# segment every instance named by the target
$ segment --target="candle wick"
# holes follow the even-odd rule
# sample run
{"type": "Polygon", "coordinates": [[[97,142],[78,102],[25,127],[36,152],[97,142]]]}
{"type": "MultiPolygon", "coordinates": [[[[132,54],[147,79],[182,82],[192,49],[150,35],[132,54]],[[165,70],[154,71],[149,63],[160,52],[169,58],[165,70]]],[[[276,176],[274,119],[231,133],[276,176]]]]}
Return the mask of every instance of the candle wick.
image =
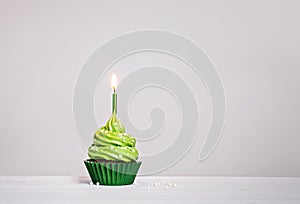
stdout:
{"type": "Polygon", "coordinates": [[[116,91],[114,86],[113,89],[114,94],[116,91]]]}

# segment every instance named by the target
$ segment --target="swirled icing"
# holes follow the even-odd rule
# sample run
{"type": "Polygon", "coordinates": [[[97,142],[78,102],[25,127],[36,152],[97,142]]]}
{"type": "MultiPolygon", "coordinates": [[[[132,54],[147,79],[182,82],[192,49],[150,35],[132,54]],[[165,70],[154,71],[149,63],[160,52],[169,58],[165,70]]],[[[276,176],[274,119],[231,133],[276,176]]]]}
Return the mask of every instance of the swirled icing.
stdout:
{"type": "Polygon", "coordinates": [[[124,126],[117,117],[116,114],[112,114],[112,115],[107,122],[106,125],[100,128],[95,132],[93,140],[93,144],[89,147],[88,152],[89,158],[97,160],[115,161],[130,162],[138,160],[138,152],[136,148],[135,149],[136,142],[135,138],[125,132],[125,128],[124,126]]]}

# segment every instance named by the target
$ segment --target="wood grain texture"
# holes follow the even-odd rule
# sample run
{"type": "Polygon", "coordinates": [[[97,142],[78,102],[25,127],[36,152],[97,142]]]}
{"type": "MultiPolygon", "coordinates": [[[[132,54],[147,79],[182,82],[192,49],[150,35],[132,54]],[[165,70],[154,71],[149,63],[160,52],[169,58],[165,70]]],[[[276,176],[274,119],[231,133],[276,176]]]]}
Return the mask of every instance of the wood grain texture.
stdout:
{"type": "Polygon", "coordinates": [[[64,177],[42,176],[0,176],[0,203],[70,203],[74,204],[79,203],[167,203],[227,203],[233,204],[238,203],[287,203],[300,204],[300,178],[248,177],[137,177],[134,185],[113,187],[90,185],[90,179],[87,177],[64,177]]]}

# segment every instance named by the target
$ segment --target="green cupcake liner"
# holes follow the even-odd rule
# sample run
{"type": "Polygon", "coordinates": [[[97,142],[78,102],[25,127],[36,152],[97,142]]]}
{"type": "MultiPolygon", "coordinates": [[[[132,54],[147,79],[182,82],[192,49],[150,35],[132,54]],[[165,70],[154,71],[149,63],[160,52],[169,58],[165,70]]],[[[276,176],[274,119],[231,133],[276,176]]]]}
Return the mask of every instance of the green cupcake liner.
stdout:
{"type": "Polygon", "coordinates": [[[135,179],[137,173],[140,167],[142,162],[123,163],[113,162],[115,163],[109,162],[96,162],[98,161],[85,160],[84,162],[92,181],[94,185],[95,184],[99,183],[101,185],[112,185],[110,186],[119,185],[129,185],[133,183],[135,179]]]}

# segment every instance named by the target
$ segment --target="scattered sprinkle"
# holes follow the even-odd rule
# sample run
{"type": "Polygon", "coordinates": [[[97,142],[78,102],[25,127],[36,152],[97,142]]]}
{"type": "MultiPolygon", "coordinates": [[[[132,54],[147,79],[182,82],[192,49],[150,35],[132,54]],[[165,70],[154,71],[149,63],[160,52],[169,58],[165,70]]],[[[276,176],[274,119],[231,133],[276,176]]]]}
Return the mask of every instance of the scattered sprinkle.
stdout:
{"type": "Polygon", "coordinates": [[[167,188],[171,189],[170,188],[174,189],[177,185],[178,184],[173,183],[170,181],[169,181],[165,183],[155,182],[153,183],[148,186],[148,189],[152,188],[155,189],[160,189],[167,188]]]}

